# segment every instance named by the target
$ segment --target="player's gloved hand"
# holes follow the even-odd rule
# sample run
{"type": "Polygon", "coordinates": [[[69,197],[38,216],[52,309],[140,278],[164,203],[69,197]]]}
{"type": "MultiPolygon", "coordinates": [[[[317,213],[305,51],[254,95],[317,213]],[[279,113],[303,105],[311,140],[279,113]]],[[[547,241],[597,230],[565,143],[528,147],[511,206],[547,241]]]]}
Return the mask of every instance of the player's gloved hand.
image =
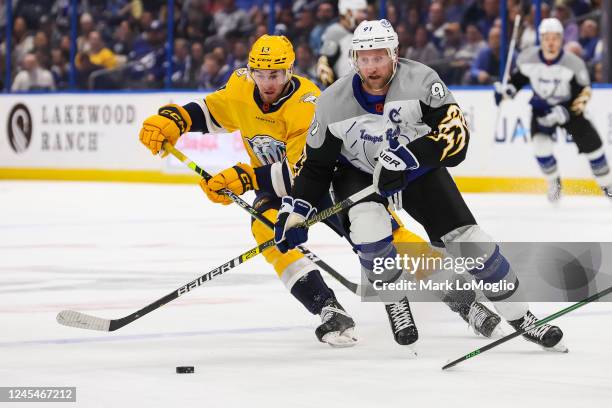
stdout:
{"type": "Polygon", "coordinates": [[[294,199],[288,195],[282,198],[282,205],[279,211],[274,228],[274,238],[276,245],[280,252],[285,253],[289,250],[293,249],[297,246],[306,242],[308,238],[308,228],[295,226],[302,223],[315,214],[317,210],[311,204],[304,200],[298,199],[294,199]]]}
{"type": "Polygon", "coordinates": [[[316,73],[318,78],[322,85],[327,86],[331,85],[335,81],[335,76],[333,70],[329,63],[328,57],[323,55],[318,58],[316,69],[316,73]]]}
{"type": "MultiPolygon", "coordinates": [[[[192,124],[191,119],[187,111],[181,106],[175,104],[163,105],[159,110],[157,114],[149,117],[144,121],[139,134],[140,141],[154,154],[158,154],[162,147],[162,143],[166,140],[174,146],[177,141],[182,134],[189,132],[192,124]]],[[[164,157],[169,154],[165,152],[164,157]]]]}
{"type": "Polygon", "coordinates": [[[565,124],[569,119],[569,114],[566,108],[557,104],[556,106],[552,107],[549,113],[543,116],[536,118],[537,123],[541,126],[548,127],[552,127],[565,124]]]}
{"type": "Polygon", "coordinates": [[[246,192],[258,188],[255,172],[250,165],[243,163],[236,163],[238,164],[230,168],[226,169],[214,176],[210,180],[200,179],[200,186],[209,199],[213,202],[225,205],[231,204],[232,200],[226,195],[219,191],[223,189],[228,189],[237,195],[241,195],[246,192]]]}
{"type": "Polygon", "coordinates": [[[417,169],[419,165],[418,161],[407,147],[399,142],[396,138],[390,138],[388,147],[381,149],[373,175],[373,183],[377,190],[384,197],[388,197],[404,189],[407,184],[407,171],[417,169]]]}
{"type": "Polygon", "coordinates": [[[505,84],[505,85],[501,82],[498,81],[493,84],[494,88],[496,105],[499,105],[502,100],[507,98],[512,99],[516,95],[517,91],[515,86],[509,83],[505,84]]]}

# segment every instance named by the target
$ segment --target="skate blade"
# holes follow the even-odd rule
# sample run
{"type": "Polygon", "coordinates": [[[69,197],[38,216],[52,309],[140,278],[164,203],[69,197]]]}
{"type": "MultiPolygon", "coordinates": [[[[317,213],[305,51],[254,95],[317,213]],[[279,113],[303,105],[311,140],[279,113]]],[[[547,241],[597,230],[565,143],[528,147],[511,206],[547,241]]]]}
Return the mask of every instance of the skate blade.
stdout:
{"type": "Polygon", "coordinates": [[[408,345],[402,345],[403,350],[406,352],[406,355],[408,359],[416,359],[418,356],[417,349],[416,351],[415,343],[408,345]]]}
{"type": "Polygon", "coordinates": [[[328,333],[322,337],[321,341],[329,345],[334,348],[346,348],[355,346],[359,340],[354,336],[352,329],[348,329],[341,333],[339,332],[334,332],[328,333]]]}
{"type": "Polygon", "coordinates": [[[501,324],[498,324],[495,328],[491,334],[489,338],[494,339],[498,339],[506,336],[506,335],[505,331],[501,328],[501,324]]]}
{"type": "Polygon", "coordinates": [[[569,350],[565,345],[561,339],[555,346],[551,347],[542,347],[544,350],[550,352],[567,353],[570,351],[569,350]]]}

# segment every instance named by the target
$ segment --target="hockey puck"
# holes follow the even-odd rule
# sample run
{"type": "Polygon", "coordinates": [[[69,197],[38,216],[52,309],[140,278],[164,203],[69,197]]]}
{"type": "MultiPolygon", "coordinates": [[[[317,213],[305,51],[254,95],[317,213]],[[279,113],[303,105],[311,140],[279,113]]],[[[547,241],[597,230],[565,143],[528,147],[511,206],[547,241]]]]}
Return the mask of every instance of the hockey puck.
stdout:
{"type": "Polygon", "coordinates": [[[194,373],[194,367],[192,366],[180,366],[176,367],[176,373],[181,374],[190,373],[194,373]]]}

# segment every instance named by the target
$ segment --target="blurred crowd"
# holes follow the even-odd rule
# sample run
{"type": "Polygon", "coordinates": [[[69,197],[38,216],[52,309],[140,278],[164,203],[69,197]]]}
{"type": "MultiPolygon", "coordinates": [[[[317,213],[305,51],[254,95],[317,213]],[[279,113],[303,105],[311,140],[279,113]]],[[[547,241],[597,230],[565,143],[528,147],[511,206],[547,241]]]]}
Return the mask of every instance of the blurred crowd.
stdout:
{"type": "MultiPolygon", "coordinates": [[[[81,89],[143,89],[162,88],[170,66],[172,88],[215,89],[224,84],[233,70],[246,65],[249,48],[256,38],[268,32],[268,0],[175,0],[173,33],[168,33],[167,0],[79,0],[78,25],[76,45],[76,88],[81,89]],[[166,43],[169,34],[173,34],[172,64],[167,59],[166,43]]],[[[400,1],[386,0],[386,17],[399,33],[400,55],[432,66],[448,84],[490,84],[499,78],[501,28],[499,0],[416,0],[400,1]]],[[[70,37],[70,0],[13,0],[12,71],[12,91],[67,89],[69,85],[70,37]]],[[[338,19],[337,1],[319,0],[276,0],[274,34],[284,34],[293,42],[296,53],[295,72],[318,82],[316,64],[325,30],[338,19]]],[[[544,0],[541,17],[557,17],[565,26],[565,51],[575,53],[585,60],[595,82],[602,82],[602,43],[600,35],[601,0],[544,0]]],[[[535,44],[534,11],[529,2],[508,0],[509,22],[518,12],[523,15],[517,43],[519,50],[535,44]]],[[[6,28],[6,0],[0,2],[0,54],[1,80],[5,82],[6,28]]],[[[366,19],[377,19],[380,15],[377,1],[368,1],[366,19]]],[[[513,29],[509,23],[508,37],[513,29]]]]}

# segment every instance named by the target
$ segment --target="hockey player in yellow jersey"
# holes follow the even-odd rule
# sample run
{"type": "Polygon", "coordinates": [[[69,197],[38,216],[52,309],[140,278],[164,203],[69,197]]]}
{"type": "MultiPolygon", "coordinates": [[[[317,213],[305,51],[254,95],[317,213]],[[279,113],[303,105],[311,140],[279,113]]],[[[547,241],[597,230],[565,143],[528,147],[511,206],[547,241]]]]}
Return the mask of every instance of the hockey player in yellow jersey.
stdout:
{"type": "MultiPolygon", "coordinates": [[[[291,184],[291,170],[302,153],[319,90],[311,81],[292,73],[295,56],[292,45],[286,37],[264,35],[254,43],[249,54],[248,68],[237,69],[223,87],[201,99],[183,106],[167,105],[160,108],[157,114],[146,119],[140,134],[140,141],[156,155],[165,139],[174,145],[181,134],[191,131],[214,132],[231,132],[239,130],[250,160],[250,164],[240,163],[223,171],[208,182],[203,179],[200,186],[214,203],[229,204],[233,201],[217,191],[227,187],[239,195],[251,189],[257,193],[253,207],[274,223],[280,204],[280,197],[287,194],[285,186],[291,184]]],[[[325,283],[316,265],[296,249],[283,254],[273,246],[263,252],[266,261],[271,264],[286,287],[311,313],[321,316],[322,323],[314,332],[320,341],[338,347],[353,346],[356,342],[353,330],[355,323],[336,298],[333,292],[325,283]]],[[[273,231],[258,221],[253,220],[251,230],[258,244],[273,238],[273,231]]]]}

